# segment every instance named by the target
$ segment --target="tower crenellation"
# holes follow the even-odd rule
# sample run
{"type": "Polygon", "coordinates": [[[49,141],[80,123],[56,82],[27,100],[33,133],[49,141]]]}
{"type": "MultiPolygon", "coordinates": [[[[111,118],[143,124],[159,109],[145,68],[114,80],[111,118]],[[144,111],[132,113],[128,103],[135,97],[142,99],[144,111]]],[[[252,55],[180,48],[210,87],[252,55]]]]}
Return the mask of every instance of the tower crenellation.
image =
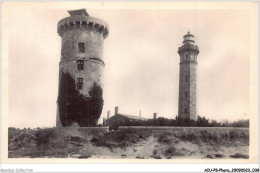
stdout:
{"type": "Polygon", "coordinates": [[[77,30],[81,29],[83,30],[87,30],[96,32],[100,34],[105,38],[108,36],[109,32],[109,27],[107,23],[97,18],[91,17],[89,16],[85,9],[82,9],[78,10],[68,11],[70,15],[70,17],[65,18],[59,21],[58,26],[58,34],[62,37],[65,32],[76,29],[77,30]]]}

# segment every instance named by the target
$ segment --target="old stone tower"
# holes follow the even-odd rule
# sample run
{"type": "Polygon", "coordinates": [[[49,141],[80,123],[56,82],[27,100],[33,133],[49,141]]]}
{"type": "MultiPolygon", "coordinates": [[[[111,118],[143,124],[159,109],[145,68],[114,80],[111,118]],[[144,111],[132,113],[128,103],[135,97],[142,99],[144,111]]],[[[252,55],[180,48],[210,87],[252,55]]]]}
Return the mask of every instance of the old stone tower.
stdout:
{"type": "Polygon", "coordinates": [[[95,126],[102,112],[103,106],[103,99],[102,95],[103,83],[103,69],[105,64],[103,60],[103,54],[104,40],[108,35],[109,32],[108,25],[105,21],[89,16],[85,9],[80,9],[67,12],[71,15],[63,19],[58,22],[58,34],[62,37],[61,56],[59,67],[59,89],[57,105],[57,115],[56,126],[95,126]]]}
{"type": "Polygon", "coordinates": [[[188,34],[184,35],[184,39],[183,44],[178,50],[178,54],[180,55],[180,66],[179,87],[179,99],[178,116],[185,118],[189,118],[195,120],[197,120],[196,109],[196,72],[197,60],[197,56],[199,52],[199,49],[197,45],[195,45],[194,36],[188,32],[188,34]]]}

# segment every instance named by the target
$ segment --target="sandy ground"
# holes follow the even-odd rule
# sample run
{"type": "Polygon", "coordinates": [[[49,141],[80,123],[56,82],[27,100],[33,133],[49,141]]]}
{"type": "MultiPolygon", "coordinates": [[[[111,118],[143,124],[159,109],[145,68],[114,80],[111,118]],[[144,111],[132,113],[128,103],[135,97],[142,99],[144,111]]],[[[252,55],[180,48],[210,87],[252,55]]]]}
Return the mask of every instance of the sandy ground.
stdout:
{"type": "Polygon", "coordinates": [[[248,155],[249,151],[249,145],[241,146],[213,146],[207,145],[203,143],[200,145],[194,144],[190,142],[181,142],[174,144],[174,148],[176,148],[180,152],[177,156],[166,157],[163,151],[168,147],[168,145],[160,144],[156,141],[158,140],[154,137],[150,137],[147,139],[139,142],[129,147],[123,148],[118,147],[116,148],[110,149],[106,147],[98,147],[94,146],[89,142],[85,144],[84,148],[77,153],[72,153],[67,157],[77,158],[82,155],[91,155],[90,159],[98,159],[96,158],[103,159],[165,159],[184,158],[182,159],[188,158],[192,158],[196,159],[197,158],[201,159],[206,158],[210,158],[214,159],[214,155],[220,154],[224,156],[217,159],[224,159],[231,158],[228,156],[238,153],[240,153],[244,155],[248,155]],[[155,155],[155,150],[157,152],[155,155]]]}

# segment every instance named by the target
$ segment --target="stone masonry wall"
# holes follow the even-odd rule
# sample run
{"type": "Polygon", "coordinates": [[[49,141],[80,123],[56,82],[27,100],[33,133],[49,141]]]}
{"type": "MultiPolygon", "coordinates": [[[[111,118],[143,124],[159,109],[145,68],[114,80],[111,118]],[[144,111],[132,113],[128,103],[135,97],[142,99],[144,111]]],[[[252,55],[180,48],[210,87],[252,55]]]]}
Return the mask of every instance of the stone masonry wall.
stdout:
{"type": "Polygon", "coordinates": [[[92,31],[84,30],[73,30],[65,33],[62,39],[62,49],[60,65],[60,71],[66,71],[70,73],[74,78],[76,83],[76,78],[83,78],[83,89],[79,91],[86,96],[90,96],[88,94],[90,88],[93,84],[95,82],[103,88],[103,66],[105,65],[98,61],[93,60],[90,58],[96,58],[103,59],[103,36],[92,31]],[[78,42],[85,43],[85,53],[78,53],[78,42]],[[84,60],[84,70],[77,70],[77,60],[84,60]]]}
{"type": "Polygon", "coordinates": [[[72,30],[65,32],[62,38],[62,44],[61,61],[73,60],[78,59],[83,59],[87,60],[90,58],[98,58],[103,59],[103,43],[104,39],[102,34],[98,34],[97,32],[88,30],[72,30]],[[78,53],[78,42],[85,43],[85,53],[78,53]]]}
{"type": "Polygon", "coordinates": [[[186,76],[190,74],[190,72],[189,63],[187,62],[180,64],[180,71],[179,86],[179,111],[178,115],[179,115],[184,118],[188,118],[189,117],[189,113],[185,113],[185,108],[187,108],[189,112],[189,99],[185,97],[187,96],[185,94],[187,91],[189,96],[190,81],[187,82],[186,80],[186,76]]]}
{"type": "Polygon", "coordinates": [[[179,106],[178,115],[181,117],[185,118],[189,118],[195,120],[197,119],[196,110],[196,70],[197,62],[194,62],[196,61],[190,59],[192,55],[193,56],[194,56],[194,52],[183,52],[181,55],[180,71],[179,82],[179,106]],[[190,55],[189,56],[188,59],[186,59],[186,54],[190,55]],[[185,109],[187,109],[187,112],[185,112],[185,109]]]}
{"type": "Polygon", "coordinates": [[[189,87],[190,91],[189,100],[190,100],[189,107],[190,119],[197,120],[196,107],[196,69],[197,63],[192,63],[191,61],[190,66],[190,89],[189,87]]]}

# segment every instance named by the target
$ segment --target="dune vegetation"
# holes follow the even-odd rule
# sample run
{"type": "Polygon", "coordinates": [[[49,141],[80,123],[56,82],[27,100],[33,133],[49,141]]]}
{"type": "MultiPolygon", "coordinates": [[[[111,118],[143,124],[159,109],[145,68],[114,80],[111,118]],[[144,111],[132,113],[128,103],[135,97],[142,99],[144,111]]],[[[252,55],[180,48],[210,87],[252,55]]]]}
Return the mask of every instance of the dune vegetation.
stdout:
{"type": "Polygon", "coordinates": [[[81,159],[92,158],[114,158],[147,159],[163,159],[186,158],[223,159],[228,158],[236,159],[239,158],[245,159],[249,158],[248,154],[249,146],[249,128],[243,128],[205,127],[204,128],[194,127],[172,127],[168,128],[126,127],[116,131],[109,131],[105,128],[51,128],[23,129],[9,128],[8,139],[8,148],[9,158],[77,158],[81,159]]]}

